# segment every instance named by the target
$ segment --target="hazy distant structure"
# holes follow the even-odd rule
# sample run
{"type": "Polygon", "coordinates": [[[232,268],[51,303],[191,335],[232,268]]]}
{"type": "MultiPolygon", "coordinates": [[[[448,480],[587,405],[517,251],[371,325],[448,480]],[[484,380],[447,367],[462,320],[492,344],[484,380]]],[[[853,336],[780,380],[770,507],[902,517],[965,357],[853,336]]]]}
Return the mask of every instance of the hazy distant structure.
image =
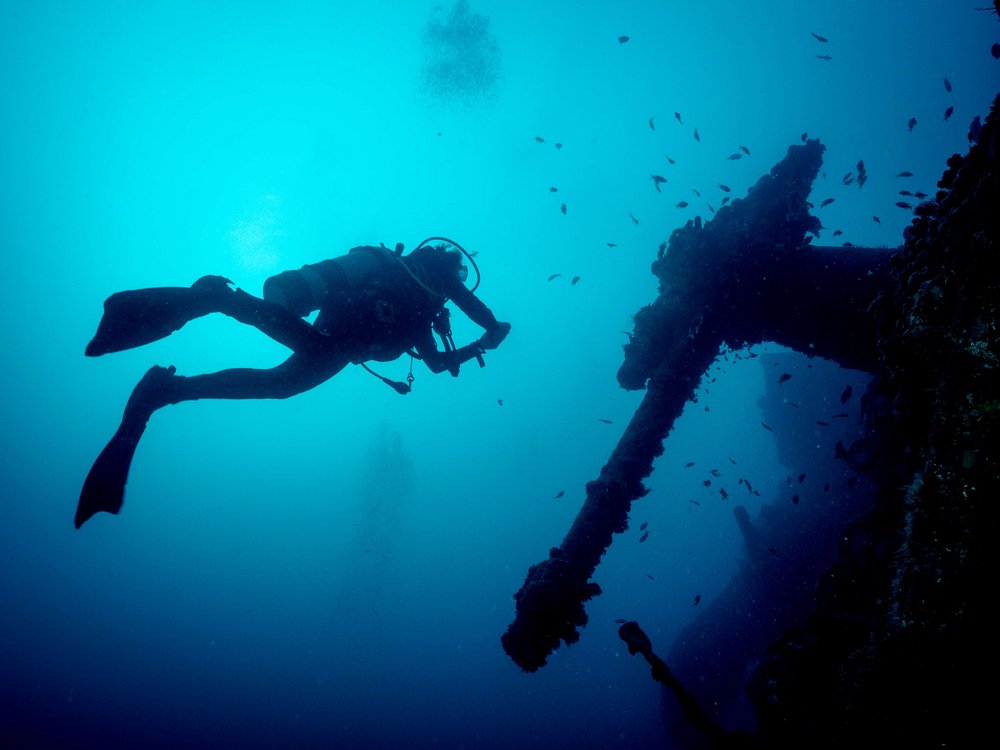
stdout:
{"type": "Polygon", "coordinates": [[[472,11],[467,0],[458,0],[449,11],[440,5],[435,7],[427,23],[424,34],[424,62],[422,72],[421,89],[434,99],[471,105],[491,100],[497,92],[501,68],[501,48],[489,28],[489,18],[472,11]]]}

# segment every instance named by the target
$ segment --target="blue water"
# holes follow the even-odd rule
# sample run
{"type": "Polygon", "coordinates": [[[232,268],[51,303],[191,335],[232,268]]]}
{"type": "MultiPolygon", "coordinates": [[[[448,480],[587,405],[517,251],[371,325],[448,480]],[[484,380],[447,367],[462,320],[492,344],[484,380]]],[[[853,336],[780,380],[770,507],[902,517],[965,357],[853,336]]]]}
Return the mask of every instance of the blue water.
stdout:
{"type": "MultiPolygon", "coordinates": [[[[730,509],[692,469],[734,460],[763,494],[746,498],[753,517],[793,473],[760,423],[760,401],[774,375],[758,359],[720,360],[715,381],[674,427],[627,533],[617,537],[594,577],[602,588],[578,643],[558,650],[537,674],[522,673],[499,646],[526,571],[560,541],[643,394],[622,391],[615,380],[632,315],[657,294],[649,264],[672,229],[718,205],[720,181],[739,197],[806,132],[828,146],[812,199],[826,228],[820,242],[897,246],[910,213],[894,206],[898,189],[932,191],[949,154],[966,150],[968,123],[992,102],[1000,76],[989,51],[1000,25],[970,0],[656,3],[475,2],[457,14],[428,2],[70,2],[6,0],[0,7],[0,221],[4,275],[0,562],[0,745],[13,748],[631,748],[667,746],[658,687],[616,636],[615,618],[638,619],[664,656],[678,632],[722,591],[736,570],[742,549],[730,509]],[[403,398],[357,367],[290,401],[192,402],[156,413],[136,454],[121,515],[100,514],[77,532],[71,523],[81,484],[139,377],[154,363],[191,375],[236,366],[271,367],[286,356],[283,347],[221,315],[197,320],[163,342],[97,359],[83,358],[107,296],[123,289],[188,284],[206,273],[222,274],[255,294],[268,276],[366,244],[408,245],[442,233],[478,253],[482,298],[514,331],[481,369],[469,362],[457,379],[415,365],[414,392],[403,398]],[[861,158],[871,178],[861,191],[840,181],[861,158]],[[640,546],[638,520],[653,532],[640,546]],[[649,175],[668,177],[658,194],[649,175]],[[751,155],[727,161],[742,144],[751,155]]],[[[832,384],[865,380],[816,360],[832,384]]],[[[461,345],[481,333],[456,314],[455,339],[461,345]]],[[[379,371],[403,380],[410,364],[402,358],[379,371]]]]}

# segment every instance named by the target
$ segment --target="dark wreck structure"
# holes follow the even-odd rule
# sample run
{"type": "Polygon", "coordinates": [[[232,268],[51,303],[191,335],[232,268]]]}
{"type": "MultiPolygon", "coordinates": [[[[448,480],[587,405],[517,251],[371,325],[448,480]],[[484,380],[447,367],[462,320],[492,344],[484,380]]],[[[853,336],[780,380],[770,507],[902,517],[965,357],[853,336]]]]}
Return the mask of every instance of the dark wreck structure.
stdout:
{"type": "MultiPolygon", "coordinates": [[[[674,232],[651,266],[660,283],[659,297],[638,312],[618,378],[624,389],[645,389],[645,396],[597,479],[588,483],[585,502],[564,540],[530,571],[515,598],[517,615],[500,640],[507,653],[525,672],[540,669],[561,643],[574,644],[587,620],[585,603],[601,591],[591,579],[613,536],[627,530],[631,503],[647,494],[644,484],[672,426],[720,350],[770,341],[871,375],[863,400],[863,433],[830,456],[855,475],[872,501],[838,533],[834,562],[821,572],[808,608],[767,644],[756,644],[755,668],[740,683],[756,717],[754,732],[728,732],[670,668],[671,656],[662,661],[637,623],[626,623],[619,633],[632,653],[641,653],[670,693],[692,732],[677,744],[693,747],[847,747],[877,742],[916,747],[965,747],[989,734],[988,696],[976,674],[994,652],[989,630],[990,548],[996,527],[992,507],[1000,491],[996,447],[1000,442],[1000,404],[998,344],[1000,181],[997,170],[1000,130],[999,96],[966,154],[951,156],[933,197],[917,207],[899,248],[820,247],[811,243],[821,228],[806,199],[821,165],[824,147],[815,139],[790,147],[787,156],[741,198],[722,208],[709,223],[695,220],[674,232]]],[[[752,520],[735,512],[752,562],[757,531],[752,520]]],[[[698,628],[711,635],[713,625],[706,611],[698,628]]]]}

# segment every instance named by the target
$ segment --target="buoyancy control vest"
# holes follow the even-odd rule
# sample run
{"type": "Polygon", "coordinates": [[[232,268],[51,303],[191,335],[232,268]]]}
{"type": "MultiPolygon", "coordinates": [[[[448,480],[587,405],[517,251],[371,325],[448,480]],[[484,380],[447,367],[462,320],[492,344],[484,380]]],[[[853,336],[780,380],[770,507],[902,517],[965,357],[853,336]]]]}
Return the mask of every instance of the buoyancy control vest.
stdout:
{"type": "Polygon", "coordinates": [[[414,346],[422,331],[426,331],[444,304],[445,298],[432,296],[416,282],[401,256],[384,247],[360,246],[351,249],[347,254],[270,277],[264,283],[263,296],[303,318],[319,309],[315,325],[319,330],[335,339],[338,344],[346,347],[352,362],[389,361],[397,358],[414,346]]]}

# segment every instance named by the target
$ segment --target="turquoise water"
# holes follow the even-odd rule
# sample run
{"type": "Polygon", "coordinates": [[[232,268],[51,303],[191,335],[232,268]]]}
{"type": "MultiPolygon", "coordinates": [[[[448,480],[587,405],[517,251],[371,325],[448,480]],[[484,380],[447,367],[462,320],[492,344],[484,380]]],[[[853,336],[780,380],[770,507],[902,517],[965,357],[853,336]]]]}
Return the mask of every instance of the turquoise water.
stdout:
{"type": "MultiPolygon", "coordinates": [[[[0,220],[4,244],[2,485],[5,520],[0,533],[0,744],[14,748],[238,747],[243,748],[620,748],[665,746],[657,686],[617,637],[615,618],[637,619],[664,656],[677,633],[729,583],[742,552],[731,511],[683,465],[736,462],[763,492],[746,504],[753,516],[793,471],[759,423],[770,376],[757,360],[721,361],[712,385],[675,425],[627,533],[617,538],[594,577],[605,593],[590,603],[580,643],[559,649],[539,673],[523,674],[499,647],[526,571],[559,543],[642,395],[620,389],[615,378],[632,315],[658,291],[648,266],[671,231],[716,203],[720,181],[740,196],[806,132],[828,146],[812,199],[827,230],[819,242],[896,246],[910,213],[895,206],[900,188],[931,192],[949,154],[966,150],[969,120],[985,114],[1000,81],[990,50],[1000,26],[971,1],[630,3],[478,2],[458,11],[418,2],[6,2],[0,5],[0,220]],[[357,367],[289,401],[188,402],[156,413],[136,454],[121,515],[100,514],[77,532],[71,523],[83,478],[118,422],[130,389],[151,364],[175,365],[182,374],[276,365],[284,348],[222,315],[199,319],[162,342],[93,360],[82,356],[109,294],[125,289],[185,285],[210,272],[258,294],[266,277],[367,244],[416,244],[432,234],[450,236],[475,253],[483,276],[478,294],[514,331],[481,369],[471,361],[457,379],[414,365],[414,391],[403,398],[357,367]],[[840,181],[861,158],[871,178],[861,191],[840,181]],[[648,521],[652,536],[640,547],[638,521],[648,521]],[[657,193],[649,175],[669,178],[657,193]]],[[[455,314],[455,342],[465,344],[481,332],[455,314]]],[[[377,369],[400,381],[410,366],[406,357],[377,369]]],[[[826,366],[836,387],[863,378],[826,366]]]]}

